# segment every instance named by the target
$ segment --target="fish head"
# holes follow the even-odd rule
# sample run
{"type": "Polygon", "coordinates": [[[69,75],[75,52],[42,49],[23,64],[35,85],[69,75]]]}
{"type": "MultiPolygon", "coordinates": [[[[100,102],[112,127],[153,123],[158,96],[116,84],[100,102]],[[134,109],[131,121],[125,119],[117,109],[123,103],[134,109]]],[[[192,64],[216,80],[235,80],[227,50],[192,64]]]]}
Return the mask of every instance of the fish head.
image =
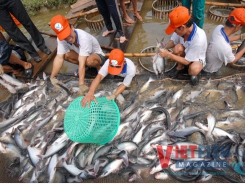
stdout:
{"type": "Polygon", "coordinates": [[[156,46],[157,44],[156,48],[160,48],[160,40],[159,42],[158,38],[156,38],[156,46]]]}
{"type": "Polygon", "coordinates": [[[108,172],[109,171],[106,171],[102,173],[98,178],[99,179],[104,177],[107,176],[108,172]]]}

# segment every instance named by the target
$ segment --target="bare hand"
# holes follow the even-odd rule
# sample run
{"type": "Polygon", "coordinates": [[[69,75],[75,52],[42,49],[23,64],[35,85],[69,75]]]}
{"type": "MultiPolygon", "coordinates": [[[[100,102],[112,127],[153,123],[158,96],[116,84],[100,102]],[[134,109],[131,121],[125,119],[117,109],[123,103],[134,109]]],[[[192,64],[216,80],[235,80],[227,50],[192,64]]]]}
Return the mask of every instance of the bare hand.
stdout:
{"type": "Polygon", "coordinates": [[[85,94],[89,89],[89,87],[84,84],[80,85],[79,86],[79,90],[78,94],[81,96],[84,96],[85,94]]]}
{"type": "Polygon", "coordinates": [[[95,94],[87,93],[81,101],[81,106],[84,108],[88,102],[88,108],[90,108],[90,104],[93,99],[95,102],[96,103],[98,103],[94,95],[95,94]]]}
{"type": "Polygon", "coordinates": [[[169,53],[169,51],[165,49],[160,49],[159,51],[159,55],[164,58],[165,57],[167,57],[169,53]]]}

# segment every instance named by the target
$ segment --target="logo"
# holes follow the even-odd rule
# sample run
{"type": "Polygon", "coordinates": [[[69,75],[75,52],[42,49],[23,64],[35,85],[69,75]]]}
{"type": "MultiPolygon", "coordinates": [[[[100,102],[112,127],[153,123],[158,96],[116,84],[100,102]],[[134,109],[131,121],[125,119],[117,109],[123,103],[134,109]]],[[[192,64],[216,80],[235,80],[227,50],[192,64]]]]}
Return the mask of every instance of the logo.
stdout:
{"type": "Polygon", "coordinates": [[[116,66],[118,65],[118,61],[116,60],[111,60],[111,65],[116,66]]]}
{"type": "MultiPolygon", "coordinates": [[[[209,169],[216,168],[216,169],[232,167],[235,171],[241,175],[245,175],[245,164],[240,162],[229,162],[233,160],[230,154],[230,146],[211,145],[207,145],[203,146],[193,144],[183,145],[165,145],[151,144],[157,151],[159,160],[162,168],[165,169],[169,167],[171,158],[178,161],[174,164],[176,168],[200,168],[209,169]]],[[[242,158],[245,150],[241,150],[240,153],[238,152],[237,156],[242,158]]]]}
{"type": "Polygon", "coordinates": [[[61,23],[56,23],[54,27],[55,27],[56,30],[61,31],[63,29],[63,25],[62,27],[61,23]]]}

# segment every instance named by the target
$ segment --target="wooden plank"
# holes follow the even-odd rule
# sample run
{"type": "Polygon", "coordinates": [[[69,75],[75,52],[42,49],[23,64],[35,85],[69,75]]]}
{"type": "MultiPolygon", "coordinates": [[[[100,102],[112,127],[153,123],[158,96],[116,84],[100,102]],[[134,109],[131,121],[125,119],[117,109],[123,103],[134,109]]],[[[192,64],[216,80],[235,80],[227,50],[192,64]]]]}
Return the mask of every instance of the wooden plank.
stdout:
{"type": "MultiPolygon", "coordinates": [[[[57,49],[57,41],[56,37],[49,37],[49,38],[45,40],[45,45],[51,50],[51,54],[49,55],[47,55],[40,50],[38,50],[38,53],[40,57],[42,60],[38,63],[37,63],[32,59],[31,58],[31,63],[34,67],[32,78],[35,78],[38,74],[44,67],[49,61],[50,63],[53,57],[56,53],[57,49]]],[[[17,74],[16,75],[17,77],[21,77],[25,78],[24,73],[25,72],[21,71],[17,74]]]]}
{"type": "MultiPolygon", "coordinates": [[[[134,16],[133,12],[127,12],[130,17],[134,20],[135,20],[135,23],[130,25],[133,25],[131,26],[124,26],[124,32],[127,39],[130,40],[132,34],[136,25],[139,20],[135,17],[134,16]]],[[[125,52],[128,46],[129,42],[130,41],[125,41],[124,43],[120,44],[120,42],[116,40],[109,46],[114,47],[118,46],[118,48],[120,48],[125,52]]],[[[141,10],[144,0],[138,0],[137,3],[137,9],[141,10]]],[[[129,7],[128,5],[128,8],[132,7],[132,5],[131,3],[129,7]]]]}
{"type": "Polygon", "coordinates": [[[239,7],[245,7],[245,4],[239,4],[233,3],[229,3],[215,2],[205,2],[205,5],[219,6],[234,7],[238,8],[239,7]]]}
{"type": "Polygon", "coordinates": [[[80,6],[82,6],[87,3],[90,2],[94,1],[95,3],[95,0],[78,0],[78,1],[70,6],[72,10],[73,9],[74,9],[80,6]]]}
{"type": "Polygon", "coordinates": [[[97,5],[96,4],[95,0],[94,2],[92,1],[93,2],[89,2],[81,6],[78,6],[78,7],[71,10],[72,13],[75,13],[80,11],[84,9],[89,7],[97,5]]]}
{"type": "MultiPolygon", "coordinates": [[[[109,34],[107,37],[103,37],[102,34],[106,29],[107,31],[106,27],[103,28],[99,36],[98,35],[98,40],[101,45],[107,45],[110,47],[114,48],[118,48],[125,52],[129,43],[129,41],[136,25],[138,20],[133,16],[133,12],[132,11],[128,11],[130,12],[127,12],[129,16],[135,20],[136,22],[133,24],[131,24],[123,23],[123,30],[125,35],[127,39],[124,43],[120,43],[119,38],[119,34],[117,33],[113,34],[109,34]],[[111,37],[114,36],[114,38],[111,37]]],[[[141,10],[144,0],[138,0],[137,5],[138,10],[141,10]]],[[[131,8],[132,10],[132,3],[125,7],[127,8],[131,8]]],[[[116,28],[114,24],[113,19],[112,21],[114,30],[116,30],[116,28]]]]}
{"type": "Polygon", "coordinates": [[[88,11],[79,13],[73,14],[69,16],[66,16],[67,19],[78,18],[82,17],[80,16],[88,15],[89,14],[98,12],[98,8],[93,8],[95,9],[92,9],[88,11]]]}
{"type": "Polygon", "coordinates": [[[48,62],[51,62],[51,59],[56,55],[57,49],[57,39],[54,37],[49,37],[45,42],[47,47],[51,50],[51,54],[49,55],[47,55],[39,50],[38,51],[39,55],[42,59],[42,61],[38,63],[36,63],[36,62],[32,60],[31,62],[34,66],[33,76],[32,76],[33,78],[37,76],[37,75],[44,67],[48,62]]]}

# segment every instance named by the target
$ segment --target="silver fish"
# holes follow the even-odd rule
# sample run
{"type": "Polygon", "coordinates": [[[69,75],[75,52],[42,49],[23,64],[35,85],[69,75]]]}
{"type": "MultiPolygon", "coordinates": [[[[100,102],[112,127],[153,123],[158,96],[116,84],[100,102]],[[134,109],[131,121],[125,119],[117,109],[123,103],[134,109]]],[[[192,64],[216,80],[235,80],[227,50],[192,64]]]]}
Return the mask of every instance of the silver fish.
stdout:
{"type": "Polygon", "coordinates": [[[155,179],[164,180],[165,180],[169,178],[168,173],[167,173],[163,171],[155,173],[155,176],[154,174],[155,179]]]}
{"type": "Polygon", "coordinates": [[[33,147],[29,145],[27,148],[29,156],[31,160],[33,165],[35,166],[39,161],[40,160],[40,156],[43,150],[40,148],[33,147]]]}
{"type": "Polygon", "coordinates": [[[132,140],[134,142],[137,144],[140,142],[141,142],[144,129],[146,128],[147,124],[143,125],[140,129],[135,135],[132,140]]]}
{"type": "Polygon", "coordinates": [[[26,115],[26,112],[22,112],[22,113],[17,115],[14,117],[13,117],[1,122],[0,124],[0,128],[3,128],[15,122],[19,119],[20,119],[26,115]]]}
{"type": "Polygon", "coordinates": [[[26,149],[28,145],[25,141],[23,136],[19,130],[20,129],[16,128],[14,133],[14,137],[16,144],[20,147],[18,148],[25,149],[26,149]]]}
{"type": "Polygon", "coordinates": [[[132,142],[123,142],[119,143],[116,147],[120,150],[124,150],[128,152],[129,153],[134,150],[138,148],[138,145],[136,143],[132,142]]]}
{"type": "Polygon", "coordinates": [[[156,75],[161,74],[164,72],[164,58],[163,58],[157,53],[153,56],[152,57],[153,68],[156,75]]]}
{"type": "Polygon", "coordinates": [[[193,101],[197,96],[198,98],[198,95],[202,93],[203,90],[202,89],[199,91],[192,91],[185,97],[185,101],[189,101],[193,102],[193,101]]]}
{"type": "Polygon", "coordinates": [[[171,104],[174,104],[183,94],[184,90],[182,89],[179,90],[173,95],[172,99],[171,104]]]}
{"type": "Polygon", "coordinates": [[[28,176],[31,172],[34,172],[34,167],[29,161],[24,167],[22,172],[18,178],[18,181],[21,182],[21,181],[24,182],[22,180],[28,176]]]}
{"type": "Polygon", "coordinates": [[[46,155],[42,155],[42,158],[45,158],[50,156],[54,154],[55,153],[56,153],[61,149],[68,143],[69,139],[66,134],[67,133],[63,133],[57,140],[50,145],[45,154],[46,155]]]}
{"type": "Polygon", "coordinates": [[[67,161],[63,161],[63,162],[62,166],[71,174],[75,176],[78,176],[81,172],[82,174],[82,170],[78,169],[75,165],[69,164],[69,165],[65,162],[67,161]]]}
{"type": "Polygon", "coordinates": [[[152,81],[155,81],[151,76],[148,81],[143,85],[139,91],[139,93],[142,93],[147,90],[149,86],[152,81]]]}
{"type": "Polygon", "coordinates": [[[6,88],[7,88],[9,92],[13,94],[17,93],[16,89],[12,86],[8,84],[2,80],[0,78],[0,84],[1,84],[6,88]]]}
{"type": "MultiPolygon", "coordinates": [[[[213,130],[212,134],[214,134],[212,135],[216,137],[216,138],[224,136],[225,137],[227,136],[228,137],[234,142],[238,144],[239,142],[236,137],[235,135],[231,134],[230,134],[227,132],[219,128],[215,127],[213,130]]],[[[199,122],[195,122],[196,126],[197,126],[205,131],[208,131],[208,127],[199,122]]]]}
{"type": "Polygon", "coordinates": [[[107,163],[108,165],[109,159],[106,157],[100,157],[97,159],[96,160],[94,164],[94,174],[97,174],[99,170],[100,167],[104,167],[107,163]]]}
{"type": "Polygon", "coordinates": [[[25,84],[14,78],[4,73],[4,74],[1,75],[2,78],[9,83],[10,83],[16,86],[23,86],[23,87],[28,85],[26,84],[25,84]]]}
{"type": "Polygon", "coordinates": [[[58,162],[58,159],[57,154],[54,154],[51,159],[49,164],[48,169],[49,181],[51,184],[54,180],[55,175],[56,171],[56,166],[58,162]]]}
{"type": "Polygon", "coordinates": [[[100,175],[98,178],[98,179],[101,178],[102,178],[109,175],[111,173],[115,173],[119,170],[123,163],[123,159],[116,159],[114,160],[105,166],[100,175]]]}
{"type": "Polygon", "coordinates": [[[206,139],[209,144],[215,143],[214,142],[214,140],[212,134],[213,130],[215,126],[216,121],[214,116],[210,113],[209,112],[207,117],[208,125],[208,130],[206,135],[206,139]]]}
{"type": "Polygon", "coordinates": [[[152,94],[149,98],[150,100],[154,100],[160,97],[166,90],[164,89],[158,89],[160,90],[156,90],[153,95],[152,94]]]}

